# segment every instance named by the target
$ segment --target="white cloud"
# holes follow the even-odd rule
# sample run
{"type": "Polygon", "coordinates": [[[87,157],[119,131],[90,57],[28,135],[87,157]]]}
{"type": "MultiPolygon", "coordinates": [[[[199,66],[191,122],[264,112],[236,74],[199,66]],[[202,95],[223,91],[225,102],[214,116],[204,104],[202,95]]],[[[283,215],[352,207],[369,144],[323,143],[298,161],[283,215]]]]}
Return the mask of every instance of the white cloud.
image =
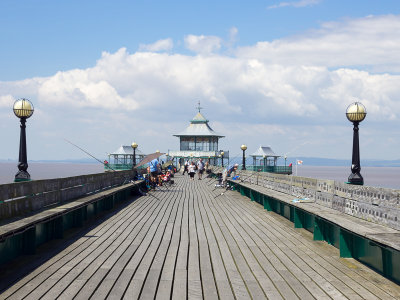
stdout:
{"type": "Polygon", "coordinates": [[[221,47],[222,39],[216,36],[194,35],[187,35],[184,39],[185,44],[186,48],[196,53],[203,54],[210,54],[214,52],[219,50],[221,47]]]}
{"type": "Polygon", "coordinates": [[[0,107],[9,108],[11,109],[13,107],[13,103],[14,103],[16,99],[11,95],[7,94],[9,95],[5,95],[1,96],[0,94],[0,107]]]}
{"type": "MultiPolygon", "coordinates": [[[[389,72],[399,63],[396,55],[400,50],[397,34],[399,17],[387,16],[348,20],[342,23],[324,23],[320,30],[296,37],[269,42],[263,42],[251,47],[239,49],[237,57],[214,53],[221,47],[221,39],[217,37],[187,36],[188,45],[202,55],[187,55],[166,53],[142,52],[129,53],[124,47],[113,53],[104,52],[93,68],[64,71],[46,78],[35,78],[14,82],[0,82],[0,115],[8,115],[14,97],[28,97],[38,109],[38,114],[30,122],[29,127],[33,134],[32,139],[38,142],[51,136],[76,136],[79,145],[103,149],[101,153],[113,150],[123,142],[129,144],[134,140],[139,141],[144,152],[157,150],[152,148],[155,140],[162,151],[178,147],[178,140],[171,135],[184,129],[188,121],[195,113],[195,105],[199,99],[213,127],[227,137],[221,141],[221,149],[235,149],[235,143],[246,143],[254,148],[262,144],[270,144],[280,155],[306,140],[313,140],[303,148],[310,155],[332,157],[346,157],[351,148],[351,126],[345,117],[345,108],[356,98],[366,105],[368,114],[361,133],[372,137],[378,132],[376,147],[371,146],[363,150],[365,157],[380,157],[395,158],[400,144],[400,98],[400,76],[395,73],[375,74],[364,68],[366,64],[389,72]],[[333,41],[341,41],[346,46],[336,45],[333,41]],[[392,146],[382,148],[389,139],[392,146]],[[366,34],[368,30],[373,41],[369,41],[366,34]],[[341,151],[340,145],[348,146],[341,151]]],[[[2,127],[15,126],[15,118],[2,117],[2,127]]],[[[39,144],[30,151],[40,157],[42,150],[39,144]]],[[[54,141],[61,153],[65,142],[54,141]]],[[[0,150],[0,157],[10,157],[5,148],[0,150]]]]}
{"type": "Polygon", "coordinates": [[[139,49],[141,51],[159,52],[160,51],[168,51],[172,49],[174,45],[173,46],[173,42],[171,38],[166,38],[168,39],[163,39],[159,40],[154,43],[150,44],[140,44],[139,49]]]}
{"type": "Polygon", "coordinates": [[[299,36],[291,37],[270,42],[260,42],[253,46],[239,48],[236,54],[240,57],[247,58],[256,58],[266,63],[270,63],[286,65],[316,65],[330,67],[355,66],[364,67],[369,67],[373,71],[389,71],[400,72],[400,62],[398,58],[400,51],[400,16],[388,15],[390,16],[371,16],[359,19],[347,20],[340,23],[334,22],[324,23],[319,30],[311,31],[299,36]]]}
{"type": "Polygon", "coordinates": [[[322,1],[320,0],[300,0],[302,1],[285,2],[281,2],[275,5],[272,5],[267,8],[270,9],[271,9],[283,7],[294,7],[298,8],[299,7],[303,7],[315,5],[320,3],[322,1]]]}

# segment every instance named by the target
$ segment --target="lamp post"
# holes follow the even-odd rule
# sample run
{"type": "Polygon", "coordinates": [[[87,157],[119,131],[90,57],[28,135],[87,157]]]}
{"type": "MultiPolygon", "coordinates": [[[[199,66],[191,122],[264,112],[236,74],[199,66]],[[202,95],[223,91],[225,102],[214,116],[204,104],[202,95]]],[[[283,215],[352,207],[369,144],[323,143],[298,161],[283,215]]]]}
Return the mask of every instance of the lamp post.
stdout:
{"type": "Polygon", "coordinates": [[[364,181],[360,173],[361,168],[360,163],[359,138],[358,127],[359,123],[365,119],[367,113],[364,105],[359,102],[355,102],[348,106],[346,112],[346,116],[349,121],[353,123],[354,127],[353,128],[353,141],[352,158],[351,173],[348,179],[348,184],[363,185],[364,181]]]}
{"type": "Polygon", "coordinates": [[[26,130],[25,132],[26,124],[26,120],[33,115],[34,109],[33,104],[27,99],[21,98],[14,103],[13,108],[14,113],[20,120],[20,140],[19,155],[19,159],[18,168],[19,170],[15,176],[14,182],[30,181],[30,175],[27,171],[28,167],[27,159],[26,138],[26,130]]]}
{"type": "Polygon", "coordinates": [[[139,145],[135,142],[134,141],[131,145],[131,146],[133,149],[133,162],[132,167],[135,167],[136,165],[136,149],[138,146],[139,145]]]}
{"type": "Polygon", "coordinates": [[[221,155],[221,166],[224,167],[223,158],[224,160],[224,153],[222,150],[221,155]]]}
{"type": "Polygon", "coordinates": [[[241,144],[241,149],[243,152],[242,166],[242,170],[246,170],[245,161],[245,152],[247,148],[247,147],[244,143],[242,146],[241,144]]]}

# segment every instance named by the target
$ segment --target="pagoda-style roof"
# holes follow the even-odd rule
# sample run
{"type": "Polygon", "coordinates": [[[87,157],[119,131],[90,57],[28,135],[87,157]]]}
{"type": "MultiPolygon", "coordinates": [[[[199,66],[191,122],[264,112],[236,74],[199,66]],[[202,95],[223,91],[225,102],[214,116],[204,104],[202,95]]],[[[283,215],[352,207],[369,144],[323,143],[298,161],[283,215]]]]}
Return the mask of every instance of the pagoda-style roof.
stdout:
{"type": "Polygon", "coordinates": [[[190,121],[190,124],[185,130],[178,134],[173,135],[178,137],[185,136],[193,136],[212,137],[217,137],[221,138],[225,136],[216,133],[208,124],[209,121],[208,121],[199,111],[194,118],[190,121]]]}
{"type": "MultiPolygon", "coordinates": [[[[123,146],[121,145],[118,149],[108,155],[133,155],[133,148],[130,146],[123,146]]],[[[146,155],[143,153],[138,149],[136,149],[136,155],[146,155]]]]}
{"type": "Polygon", "coordinates": [[[272,149],[269,146],[265,147],[261,146],[257,149],[258,150],[249,156],[256,157],[280,157],[280,155],[276,155],[272,149]]]}

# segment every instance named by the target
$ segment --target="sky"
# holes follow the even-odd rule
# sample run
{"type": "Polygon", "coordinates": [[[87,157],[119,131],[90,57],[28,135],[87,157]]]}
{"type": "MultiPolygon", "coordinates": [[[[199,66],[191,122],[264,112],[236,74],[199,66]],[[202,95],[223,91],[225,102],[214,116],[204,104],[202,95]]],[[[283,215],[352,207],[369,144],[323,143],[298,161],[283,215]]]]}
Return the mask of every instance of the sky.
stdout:
{"type": "Polygon", "coordinates": [[[398,0],[367,0],[209,1],[85,1],[1,0],[0,8],[0,159],[17,159],[19,146],[19,122],[12,110],[13,102],[20,98],[27,98],[34,104],[35,112],[27,122],[28,160],[79,159],[86,155],[65,141],[69,140],[101,159],[121,145],[130,145],[134,140],[143,152],[178,150],[180,141],[172,135],[184,130],[195,115],[198,100],[203,108],[202,113],[210,122],[211,128],[227,137],[220,140],[220,148],[231,152],[232,156],[240,153],[240,145],[247,144],[249,155],[261,145],[270,146],[278,155],[351,159],[353,126],[345,117],[346,108],[354,101],[362,102],[367,110],[367,117],[360,125],[360,145],[361,159],[400,159],[400,4],[398,0]]]}

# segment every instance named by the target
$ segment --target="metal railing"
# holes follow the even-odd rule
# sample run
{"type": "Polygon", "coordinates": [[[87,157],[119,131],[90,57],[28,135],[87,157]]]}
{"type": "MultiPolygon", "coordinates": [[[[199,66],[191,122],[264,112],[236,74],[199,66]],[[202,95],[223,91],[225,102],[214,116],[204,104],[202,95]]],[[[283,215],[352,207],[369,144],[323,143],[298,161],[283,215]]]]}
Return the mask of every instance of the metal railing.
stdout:
{"type": "MultiPolygon", "coordinates": [[[[259,166],[250,165],[246,166],[246,169],[250,171],[255,171],[266,172],[282,174],[292,174],[292,166],[259,166]]],[[[241,166],[238,168],[241,169],[241,166]]]]}
{"type": "MultiPolygon", "coordinates": [[[[106,171],[110,171],[117,170],[115,171],[128,170],[132,170],[132,164],[105,164],[104,166],[104,170],[106,171]]],[[[145,168],[148,166],[146,165],[142,166],[141,166],[137,169],[145,168]]]]}

